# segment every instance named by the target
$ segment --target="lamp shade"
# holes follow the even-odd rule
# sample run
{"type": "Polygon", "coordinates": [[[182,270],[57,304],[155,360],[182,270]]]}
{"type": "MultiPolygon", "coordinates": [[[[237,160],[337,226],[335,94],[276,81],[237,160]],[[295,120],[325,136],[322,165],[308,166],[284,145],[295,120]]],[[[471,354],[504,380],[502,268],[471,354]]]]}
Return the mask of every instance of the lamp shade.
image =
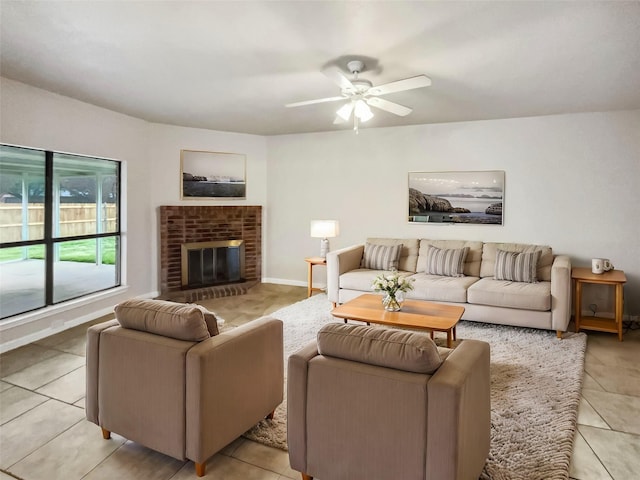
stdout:
{"type": "Polygon", "coordinates": [[[339,222],[335,220],[312,220],[310,228],[310,236],[314,238],[329,238],[336,237],[339,233],[339,222]]]}
{"type": "Polygon", "coordinates": [[[353,108],[354,108],[353,103],[352,104],[351,102],[344,105],[339,109],[338,109],[336,113],[340,117],[345,121],[348,121],[351,115],[353,108]]]}
{"type": "Polygon", "coordinates": [[[359,121],[365,122],[369,120],[373,117],[373,113],[367,104],[361,99],[356,102],[355,107],[355,115],[361,120],[359,121]]]}

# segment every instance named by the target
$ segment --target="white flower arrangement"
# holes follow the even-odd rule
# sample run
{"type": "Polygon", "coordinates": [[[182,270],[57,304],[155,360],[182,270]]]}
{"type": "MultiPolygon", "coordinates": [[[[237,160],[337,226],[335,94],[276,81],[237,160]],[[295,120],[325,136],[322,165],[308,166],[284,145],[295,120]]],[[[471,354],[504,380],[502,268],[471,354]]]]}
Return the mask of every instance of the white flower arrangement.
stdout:
{"type": "Polygon", "coordinates": [[[397,291],[406,292],[413,289],[413,279],[409,279],[398,274],[397,271],[392,270],[390,273],[377,276],[372,283],[372,289],[377,292],[385,292],[388,296],[395,297],[397,291]]]}

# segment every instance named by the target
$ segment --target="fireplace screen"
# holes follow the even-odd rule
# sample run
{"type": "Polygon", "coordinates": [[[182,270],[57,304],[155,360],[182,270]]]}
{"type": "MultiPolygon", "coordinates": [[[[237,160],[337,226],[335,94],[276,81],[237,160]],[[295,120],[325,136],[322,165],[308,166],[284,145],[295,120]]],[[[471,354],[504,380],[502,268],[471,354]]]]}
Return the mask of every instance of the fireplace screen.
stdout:
{"type": "Polygon", "coordinates": [[[231,283],[236,283],[244,281],[245,270],[244,249],[244,240],[229,240],[227,241],[219,241],[188,243],[183,244],[181,250],[182,274],[182,287],[199,287],[231,283]]]}

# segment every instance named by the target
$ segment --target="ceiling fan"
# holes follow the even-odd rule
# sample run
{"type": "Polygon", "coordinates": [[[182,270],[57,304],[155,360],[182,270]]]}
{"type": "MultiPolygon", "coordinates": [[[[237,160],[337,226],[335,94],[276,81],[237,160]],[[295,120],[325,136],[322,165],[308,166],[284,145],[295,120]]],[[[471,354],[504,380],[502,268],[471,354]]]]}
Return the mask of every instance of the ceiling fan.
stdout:
{"type": "Polygon", "coordinates": [[[369,107],[370,106],[401,116],[406,116],[412,112],[411,108],[380,98],[381,95],[430,86],[432,80],[425,75],[421,75],[376,86],[374,86],[369,80],[357,78],[364,69],[364,63],[358,59],[347,62],[347,67],[354,77],[352,81],[348,79],[336,65],[323,70],[324,74],[341,88],[341,96],[336,96],[287,104],[286,107],[295,107],[335,101],[347,101],[336,113],[334,124],[340,124],[349,121],[353,112],[354,130],[358,132],[359,123],[367,121],[373,117],[373,113],[369,107]]]}

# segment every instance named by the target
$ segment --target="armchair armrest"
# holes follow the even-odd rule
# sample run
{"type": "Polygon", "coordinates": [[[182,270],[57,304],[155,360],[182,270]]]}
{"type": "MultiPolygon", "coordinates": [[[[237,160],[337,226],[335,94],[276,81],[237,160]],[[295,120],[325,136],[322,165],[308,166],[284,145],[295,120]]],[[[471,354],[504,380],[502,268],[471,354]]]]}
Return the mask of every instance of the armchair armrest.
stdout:
{"type": "Polygon", "coordinates": [[[559,255],[554,258],[551,270],[551,304],[552,326],[558,333],[559,338],[562,332],[566,331],[570,320],[571,312],[571,265],[570,258],[565,255],[559,255]]]}
{"type": "Polygon", "coordinates": [[[478,478],[489,452],[491,423],[490,400],[490,348],[488,343],[474,340],[465,340],[449,355],[427,383],[428,394],[427,473],[426,478],[439,478],[462,479],[478,478]]]}
{"type": "Polygon", "coordinates": [[[327,295],[330,302],[338,303],[339,299],[339,277],[344,273],[359,268],[364,252],[364,244],[351,246],[328,253],[326,258],[327,264],[327,295]]]}
{"type": "Polygon", "coordinates": [[[295,470],[302,472],[307,472],[306,461],[307,457],[306,410],[307,400],[308,368],[309,361],[318,355],[317,344],[315,340],[290,356],[288,361],[287,386],[287,441],[289,450],[290,466],[295,470]]]}
{"type": "Polygon", "coordinates": [[[186,357],[186,457],[196,462],[202,462],[271,413],[283,400],[284,373],[283,342],[283,321],[266,317],[227,331],[201,342],[191,348],[186,357]]]}
{"type": "Polygon", "coordinates": [[[99,421],[98,416],[99,412],[98,407],[98,378],[100,336],[101,332],[109,328],[115,327],[119,326],[119,322],[115,319],[104,322],[92,326],[87,329],[86,358],[86,390],[85,409],[86,419],[99,426],[99,421]]]}

